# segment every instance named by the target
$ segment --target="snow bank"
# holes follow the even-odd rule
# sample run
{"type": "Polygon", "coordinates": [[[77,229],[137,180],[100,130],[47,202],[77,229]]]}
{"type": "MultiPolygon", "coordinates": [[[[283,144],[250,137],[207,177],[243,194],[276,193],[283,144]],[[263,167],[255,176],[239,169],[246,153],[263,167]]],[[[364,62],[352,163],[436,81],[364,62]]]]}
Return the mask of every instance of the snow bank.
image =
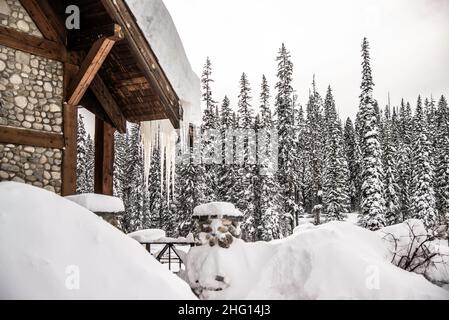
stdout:
{"type": "Polygon", "coordinates": [[[68,196],[65,197],[65,198],[76,203],[89,210],[93,212],[109,212],[113,213],[118,212],[122,212],[125,210],[123,202],[120,198],[115,197],[106,195],[90,193],[81,194],[68,196]]]}
{"type": "Polygon", "coordinates": [[[193,216],[216,216],[220,217],[225,216],[233,216],[235,217],[242,216],[242,214],[239,210],[235,208],[234,204],[227,202],[211,202],[204,204],[200,205],[194,208],[193,216]]]}
{"type": "Polygon", "coordinates": [[[145,229],[126,234],[130,237],[139,242],[146,242],[158,240],[158,239],[166,237],[166,234],[164,230],[158,229],[145,229]]]}
{"type": "Polygon", "coordinates": [[[66,199],[46,190],[14,182],[1,182],[0,190],[0,299],[195,299],[188,285],[161,265],[139,244],[91,212],[66,199]]]}
{"type": "Polygon", "coordinates": [[[205,246],[195,247],[189,251],[187,262],[186,277],[193,288],[205,299],[449,299],[449,292],[427,281],[423,276],[405,271],[395,266],[388,260],[389,252],[383,241],[376,233],[345,222],[332,222],[318,226],[305,224],[297,228],[295,234],[285,239],[268,242],[246,243],[237,239],[229,249],[205,246]]]}

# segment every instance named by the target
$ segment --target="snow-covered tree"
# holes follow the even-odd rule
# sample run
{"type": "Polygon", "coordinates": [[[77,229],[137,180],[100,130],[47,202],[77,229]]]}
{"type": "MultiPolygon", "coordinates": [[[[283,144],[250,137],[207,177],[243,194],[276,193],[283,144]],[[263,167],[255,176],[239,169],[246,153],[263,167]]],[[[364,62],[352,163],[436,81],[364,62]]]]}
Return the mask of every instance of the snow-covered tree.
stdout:
{"type": "Polygon", "coordinates": [[[402,218],[400,214],[399,191],[399,186],[397,182],[398,177],[397,168],[397,151],[393,134],[393,122],[389,115],[385,116],[387,120],[384,124],[383,129],[384,153],[383,151],[384,159],[384,168],[385,176],[384,185],[385,189],[384,193],[385,203],[385,221],[386,225],[390,225],[402,222],[402,218]]]}
{"type": "Polygon", "coordinates": [[[428,136],[426,116],[422,104],[420,95],[418,99],[414,121],[414,138],[412,164],[413,178],[412,183],[413,201],[412,214],[413,218],[421,219],[427,228],[433,230],[437,225],[438,221],[435,209],[435,194],[433,186],[434,172],[430,157],[431,155],[431,145],[428,136]]]}
{"type": "Polygon", "coordinates": [[[253,183],[255,176],[255,163],[254,153],[251,149],[256,145],[255,137],[245,132],[245,130],[254,130],[254,110],[251,104],[251,90],[249,82],[245,73],[243,73],[240,80],[240,92],[238,98],[238,111],[239,121],[238,128],[244,131],[240,133],[242,136],[238,143],[242,144],[238,150],[242,150],[243,154],[236,154],[240,159],[241,166],[238,171],[240,179],[238,189],[240,191],[236,205],[244,214],[244,220],[242,226],[245,240],[254,240],[256,236],[256,230],[254,212],[254,187],[253,183]]]}
{"type": "Polygon", "coordinates": [[[115,130],[114,135],[114,144],[115,148],[114,153],[113,179],[113,195],[123,199],[124,194],[124,190],[127,180],[126,174],[127,156],[126,149],[127,143],[126,138],[126,134],[122,134],[115,130]]]}
{"type": "Polygon", "coordinates": [[[282,213],[281,220],[281,225],[282,235],[289,235],[292,231],[295,213],[298,209],[295,200],[294,161],[296,154],[292,147],[295,141],[294,131],[293,92],[292,81],[293,69],[293,65],[290,54],[283,43],[276,59],[278,66],[277,76],[278,80],[275,87],[277,91],[275,99],[275,104],[277,119],[278,143],[278,164],[277,177],[283,204],[280,213],[282,213]]]}
{"type": "Polygon", "coordinates": [[[359,220],[360,225],[371,230],[375,230],[379,229],[385,225],[384,209],[385,205],[383,194],[383,179],[381,146],[379,140],[378,115],[375,106],[375,101],[373,97],[373,88],[374,84],[372,79],[368,40],[364,37],[362,45],[362,78],[359,113],[361,127],[360,130],[361,136],[362,164],[361,209],[359,220]]]}
{"type": "Polygon", "coordinates": [[[324,176],[323,183],[323,207],[325,216],[328,221],[333,220],[343,220],[346,216],[349,210],[350,198],[348,194],[348,182],[349,174],[347,161],[344,153],[342,132],[337,115],[336,108],[331,88],[329,85],[324,104],[325,110],[326,135],[325,148],[326,155],[323,172],[324,176]]]}
{"type": "Polygon", "coordinates": [[[344,141],[346,157],[348,162],[349,178],[349,193],[351,200],[351,206],[352,210],[358,210],[360,205],[361,176],[361,152],[360,148],[354,127],[351,119],[348,117],[345,124],[344,133],[344,141]]]}
{"type": "Polygon", "coordinates": [[[439,220],[441,225],[446,225],[446,228],[449,228],[449,109],[448,104],[444,96],[439,99],[436,120],[437,120],[436,127],[436,145],[437,149],[436,154],[436,193],[437,207],[439,220]]]}
{"type": "Polygon", "coordinates": [[[125,213],[123,217],[122,226],[126,232],[131,232],[140,229],[142,225],[143,208],[144,194],[143,189],[145,181],[144,176],[144,160],[143,149],[141,141],[140,125],[136,124],[132,124],[129,129],[127,141],[127,162],[126,173],[127,182],[124,191],[124,197],[125,213]]]}
{"type": "Polygon", "coordinates": [[[93,141],[88,133],[87,133],[84,122],[84,118],[81,113],[78,118],[77,145],[77,161],[76,174],[77,178],[76,185],[76,193],[94,193],[94,150],[93,141]]]}

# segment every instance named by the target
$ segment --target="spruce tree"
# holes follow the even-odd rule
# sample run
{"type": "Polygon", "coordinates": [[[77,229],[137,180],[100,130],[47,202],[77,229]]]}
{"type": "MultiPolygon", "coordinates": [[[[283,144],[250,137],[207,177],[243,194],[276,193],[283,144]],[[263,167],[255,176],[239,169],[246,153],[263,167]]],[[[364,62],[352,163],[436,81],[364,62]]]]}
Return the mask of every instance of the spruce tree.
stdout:
{"type": "Polygon", "coordinates": [[[349,193],[351,200],[351,209],[354,211],[359,209],[360,203],[361,177],[361,153],[360,148],[355,130],[351,119],[348,117],[345,124],[344,133],[344,142],[346,157],[348,162],[349,178],[349,193]]]}
{"type": "Polygon", "coordinates": [[[203,143],[202,148],[201,147],[203,171],[205,175],[204,180],[206,183],[205,193],[206,201],[214,201],[217,199],[218,179],[218,167],[214,162],[215,152],[218,152],[215,149],[217,145],[215,139],[218,139],[213,134],[207,135],[209,133],[219,134],[219,126],[218,109],[217,104],[213,97],[211,85],[213,81],[212,77],[212,66],[209,58],[207,58],[203,70],[201,79],[202,87],[202,100],[204,104],[203,121],[201,126],[202,134],[208,136],[201,142],[203,143]]]}
{"type": "Polygon", "coordinates": [[[277,179],[279,184],[281,200],[283,205],[280,210],[281,218],[280,223],[283,236],[290,235],[294,226],[294,217],[298,209],[295,202],[294,160],[296,155],[292,147],[294,144],[294,122],[293,103],[292,99],[293,91],[292,85],[293,65],[290,54],[283,43],[276,59],[278,66],[277,76],[278,80],[275,87],[277,91],[275,99],[275,104],[277,119],[278,143],[278,162],[277,179]]]}
{"type": "Polygon", "coordinates": [[[384,130],[384,153],[383,151],[384,159],[384,168],[385,176],[384,185],[385,189],[384,193],[385,201],[385,221],[386,225],[392,225],[401,222],[402,218],[400,214],[399,191],[397,167],[397,150],[396,150],[392,127],[393,123],[390,117],[386,116],[387,121],[384,124],[383,132],[384,130]]]}
{"type": "Polygon", "coordinates": [[[93,184],[94,180],[93,175],[93,169],[94,165],[92,161],[93,143],[85,128],[84,119],[83,115],[79,114],[78,120],[77,143],[77,159],[76,174],[77,178],[76,185],[76,193],[93,193],[93,184]]]}
{"type": "Polygon", "coordinates": [[[449,109],[448,104],[444,96],[441,97],[438,103],[438,108],[436,112],[436,181],[436,207],[438,212],[438,216],[440,224],[446,227],[447,232],[449,232],[449,109]]]}
{"type": "Polygon", "coordinates": [[[254,151],[250,149],[255,148],[255,137],[250,134],[247,134],[247,130],[254,130],[254,111],[251,102],[251,90],[249,82],[245,73],[243,73],[240,80],[240,90],[238,104],[238,111],[239,121],[238,128],[242,130],[239,134],[241,135],[238,143],[243,144],[239,148],[244,154],[236,154],[239,158],[240,167],[238,172],[240,179],[237,189],[240,191],[238,195],[237,207],[244,213],[244,220],[242,226],[245,240],[254,240],[256,235],[256,230],[254,212],[254,190],[255,162],[254,151]]]}
{"type": "Polygon", "coordinates": [[[123,217],[122,226],[126,232],[130,232],[138,230],[142,228],[143,205],[144,195],[143,188],[145,184],[144,173],[144,159],[140,131],[140,125],[136,124],[131,124],[128,132],[126,153],[127,151],[127,162],[126,173],[127,182],[124,191],[124,197],[125,213],[123,217]]]}
{"type": "Polygon", "coordinates": [[[365,37],[362,44],[362,77],[360,101],[360,105],[359,109],[361,126],[360,130],[361,136],[362,164],[361,208],[359,220],[360,225],[371,230],[378,230],[385,225],[384,209],[385,203],[383,195],[383,179],[381,146],[379,141],[378,116],[375,106],[376,104],[373,98],[373,88],[374,84],[372,79],[368,41],[365,37]]]}
{"type": "Polygon", "coordinates": [[[125,175],[126,169],[127,156],[126,149],[126,134],[122,134],[115,130],[114,135],[114,144],[115,148],[114,153],[113,179],[113,192],[114,196],[121,198],[123,200],[124,193],[124,189],[126,184],[127,179],[125,175]]]}
{"type": "Polygon", "coordinates": [[[325,100],[325,114],[326,132],[325,151],[326,155],[324,167],[323,192],[323,207],[325,216],[328,221],[333,220],[344,220],[348,212],[350,200],[348,193],[348,170],[346,158],[343,148],[343,139],[340,124],[338,119],[334,99],[329,85],[325,100]]]}
{"type": "Polygon", "coordinates": [[[414,122],[414,137],[413,150],[412,167],[413,175],[412,186],[413,198],[412,217],[423,220],[424,224],[428,229],[432,230],[436,227],[437,221],[437,215],[435,211],[435,194],[433,186],[434,170],[430,159],[431,151],[431,144],[428,137],[427,122],[425,112],[420,95],[418,98],[414,122]]]}

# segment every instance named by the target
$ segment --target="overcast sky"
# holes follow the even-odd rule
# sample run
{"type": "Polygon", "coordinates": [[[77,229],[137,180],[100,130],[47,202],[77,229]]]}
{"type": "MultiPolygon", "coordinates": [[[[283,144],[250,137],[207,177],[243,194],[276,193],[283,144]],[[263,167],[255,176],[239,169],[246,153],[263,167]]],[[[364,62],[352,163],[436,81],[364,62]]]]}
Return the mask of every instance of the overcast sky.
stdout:
{"type": "Polygon", "coordinates": [[[367,36],[370,42],[373,74],[375,85],[375,97],[381,105],[386,105],[389,91],[392,105],[399,104],[401,96],[415,104],[418,94],[437,97],[449,94],[449,0],[243,0],[164,0],[177,28],[193,68],[200,75],[207,55],[212,59],[214,84],[213,91],[215,99],[221,102],[226,93],[236,107],[241,72],[247,72],[253,91],[253,106],[258,106],[259,90],[262,74],[266,74],[274,94],[276,66],[275,59],[279,47],[283,41],[291,53],[294,65],[294,87],[298,94],[302,105],[306,105],[308,93],[314,72],[320,93],[324,96],[328,83],[332,86],[341,118],[353,117],[358,107],[358,100],[360,80],[360,48],[363,37],[367,36]]]}

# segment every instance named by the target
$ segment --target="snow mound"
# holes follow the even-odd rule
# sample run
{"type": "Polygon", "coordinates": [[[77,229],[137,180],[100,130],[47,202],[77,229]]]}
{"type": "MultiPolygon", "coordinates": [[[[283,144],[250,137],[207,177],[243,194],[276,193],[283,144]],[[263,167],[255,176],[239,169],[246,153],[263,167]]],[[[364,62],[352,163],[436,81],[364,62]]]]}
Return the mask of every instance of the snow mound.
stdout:
{"type": "Polygon", "coordinates": [[[0,299],[191,299],[195,298],[187,284],[167,270],[150,255],[141,245],[88,210],[49,191],[28,185],[12,182],[1,182],[0,190],[0,299]]]}
{"type": "Polygon", "coordinates": [[[145,242],[154,241],[166,237],[166,234],[164,230],[158,229],[143,229],[145,230],[141,230],[126,234],[130,237],[139,242],[145,242]]]}
{"type": "Polygon", "coordinates": [[[239,210],[235,208],[234,204],[227,202],[211,202],[204,204],[200,205],[194,208],[193,216],[216,216],[220,217],[225,216],[242,216],[242,214],[239,210]]]}
{"type": "Polygon", "coordinates": [[[76,203],[89,210],[93,212],[109,212],[113,213],[118,212],[122,212],[125,210],[123,202],[120,198],[106,195],[90,193],[81,194],[68,196],[65,197],[65,198],[76,203]]]}
{"type": "Polygon", "coordinates": [[[376,233],[345,222],[331,222],[318,226],[304,225],[296,229],[295,234],[284,239],[268,242],[246,243],[238,239],[227,249],[206,246],[194,247],[188,253],[186,272],[187,280],[203,299],[449,299],[449,292],[429,282],[421,275],[405,271],[395,266],[388,260],[389,252],[381,238],[376,233]]]}

